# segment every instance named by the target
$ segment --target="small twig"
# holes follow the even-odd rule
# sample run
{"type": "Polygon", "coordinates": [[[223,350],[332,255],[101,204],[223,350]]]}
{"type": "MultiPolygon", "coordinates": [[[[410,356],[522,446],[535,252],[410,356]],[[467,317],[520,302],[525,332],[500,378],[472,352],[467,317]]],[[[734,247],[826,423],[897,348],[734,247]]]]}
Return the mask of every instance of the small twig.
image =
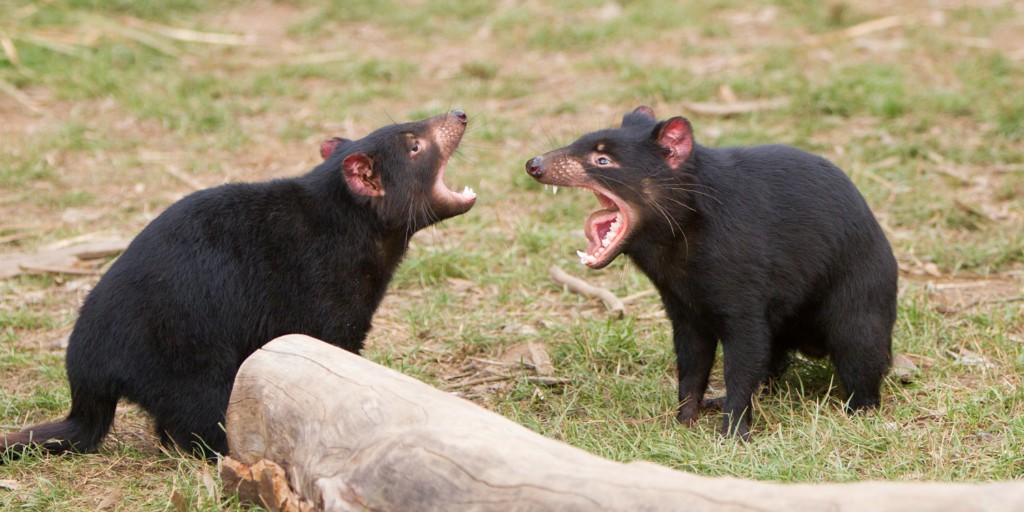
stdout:
{"type": "Polygon", "coordinates": [[[38,107],[31,99],[12,84],[0,78],[0,92],[5,93],[31,112],[37,115],[41,115],[44,114],[43,110],[38,107]]]}
{"type": "Polygon", "coordinates": [[[571,380],[567,378],[550,377],[542,376],[526,376],[525,379],[529,382],[535,384],[548,386],[564,384],[571,382],[571,380]]]}
{"type": "Polygon", "coordinates": [[[131,26],[152,32],[171,39],[187,42],[234,46],[243,46],[257,44],[254,36],[243,34],[238,34],[206,32],[167,26],[134,18],[123,18],[122,20],[131,26]]]}
{"type": "Polygon", "coordinates": [[[993,172],[1002,173],[1020,172],[1024,172],[1024,165],[1020,165],[1016,166],[998,166],[992,169],[993,172]]]}
{"type": "Polygon", "coordinates": [[[33,237],[33,233],[23,232],[21,233],[13,233],[6,235],[0,236],[0,244],[15,242],[33,237]]]}
{"type": "Polygon", "coordinates": [[[874,19],[852,26],[846,28],[837,32],[814,37],[810,40],[811,44],[819,44],[835,42],[846,39],[853,39],[865,36],[869,34],[905,25],[908,21],[906,17],[898,15],[893,15],[874,19]]]}
{"type": "Polygon", "coordinates": [[[21,62],[17,49],[12,39],[7,34],[0,31],[0,45],[10,63],[16,67],[21,67],[21,62]]]}
{"type": "Polygon", "coordinates": [[[521,377],[528,382],[539,385],[551,386],[565,384],[571,382],[569,378],[564,378],[545,376],[533,376],[531,375],[523,376],[519,374],[502,374],[492,371],[487,371],[490,375],[476,378],[457,383],[457,387],[461,388],[465,388],[488,383],[512,380],[521,377]]]}
{"type": "Polygon", "coordinates": [[[511,377],[499,375],[491,375],[493,376],[482,377],[465,381],[458,383],[458,387],[469,387],[481,384],[506,380],[507,380],[511,377]]]}
{"type": "Polygon", "coordinates": [[[566,286],[569,290],[586,296],[599,298],[604,302],[608,309],[614,316],[619,317],[623,316],[625,312],[624,303],[610,291],[604,288],[592,285],[581,279],[572,276],[568,274],[556,265],[552,265],[549,270],[550,276],[556,281],[566,286]]]}
{"type": "Polygon", "coordinates": [[[352,57],[351,52],[346,51],[342,52],[328,52],[307,54],[290,58],[282,64],[289,65],[317,65],[350,60],[352,57]]]}
{"type": "Polygon", "coordinates": [[[997,220],[985,212],[958,199],[954,199],[953,203],[957,208],[970,215],[975,216],[985,221],[992,222],[997,222],[997,220]]]}
{"type": "Polygon", "coordinates": [[[170,175],[196,190],[208,188],[194,178],[180,171],[176,166],[169,165],[162,168],[170,175]]]}
{"type": "Polygon", "coordinates": [[[533,368],[534,366],[531,362],[523,360],[524,361],[512,361],[508,362],[498,361],[474,357],[471,356],[466,359],[490,365],[506,367],[515,367],[524,366],[529,368],[533,368]]]}
{"type": "Polygon", "coordinates": [[[166,55],[177,58],[181,56],[182,52],[150,32],[123,24],[122,22],[116,20],[112,20],[100,15],[82,13],[81,17],[83,21],[94,25],[110,33],[125,37],[166,55]]]}
{"type": "Polygon", "coordinates": [[[1009,303],[1021,301],[1024,301],[1024,295],[1018,295],[1018,296],[1002,298],[998,299],[976,299],[967,304],[963,306],[964,309],[971,308],[979,305],[986,304],[994,304],[1009,303]]]}
{"type": "Polygon", "coordinates": [[[632,294],[621,299],[622,303],[626,304],[638,299],[644,297],[658,293],[656,289],[649,289],[636,293],[632,294]]]}
{"type": "Polygon", "coordinates": [[[971,184],[971,179],[961,174],[961,173],[949,166],[937,166],[932,168],[937,172],[956,180],[958,185],[963,186],[971,184]]]}
{"type": "Polygon", "coordinates": [[[99,270],[89,269],[61,268],[53,267],[44,267],[38,266],[20,265],[20,269],[24,272],[32,274],[56,274],[79,275],[101,275],[103,272],[99,270]]]}

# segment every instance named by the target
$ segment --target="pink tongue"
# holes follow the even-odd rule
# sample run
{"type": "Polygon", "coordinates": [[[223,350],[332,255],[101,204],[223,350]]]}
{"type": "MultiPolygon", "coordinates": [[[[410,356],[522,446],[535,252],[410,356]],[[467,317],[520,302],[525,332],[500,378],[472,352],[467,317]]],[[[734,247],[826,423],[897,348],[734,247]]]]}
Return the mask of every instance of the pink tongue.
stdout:
{"type": "Polygon", "coordinates": [[[585,235],[588,240],[587,253],[593,255],[599,247],[604,236],[608,231],[610,226],[616,219],[616,211],[606,210],[598,210],[590,215],[586,221],[585,230],[585,235]]]}

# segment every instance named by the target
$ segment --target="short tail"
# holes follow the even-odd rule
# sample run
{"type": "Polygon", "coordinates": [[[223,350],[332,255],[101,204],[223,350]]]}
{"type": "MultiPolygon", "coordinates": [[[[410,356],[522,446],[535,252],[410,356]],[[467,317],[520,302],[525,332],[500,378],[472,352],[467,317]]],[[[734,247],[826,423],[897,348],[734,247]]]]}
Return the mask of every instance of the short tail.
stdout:
{"type": "Polygon", "coordinates": [[[60,454],[68,451],[87,452],[95,450],[109,430],[114,418],[118,399],[104,399],[93,397],[89,399],[74,397],[71,410],[65,420],[37,425],[9,435],[0,436],[0,448],[5,458],[16,459],[27,449],[37,447],[51,454],[60,454]]]}

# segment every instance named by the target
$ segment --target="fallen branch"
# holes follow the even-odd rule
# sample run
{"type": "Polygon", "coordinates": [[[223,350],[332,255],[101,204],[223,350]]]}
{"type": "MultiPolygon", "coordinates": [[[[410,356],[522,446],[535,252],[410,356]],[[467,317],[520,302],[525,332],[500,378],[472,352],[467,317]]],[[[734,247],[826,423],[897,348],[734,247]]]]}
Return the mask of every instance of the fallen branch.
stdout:
{"type": "Polygon", "coordinates": [[[564,285],[571,291],[589,297],[601,299],[605,304],[610,312],[617,317],[623,316],[625,312],[625,308],[623,302],[615,295],[610,291],[604,288],[592,285],[583,280],[570,275],[556,265],[552,265],[549,270],[550,275],[555,281],[564,285]]]}
{"type": "Polygon", "coordinates": [[[123,239],[111,238],[99,238],[95,235],[88,235],[74,239],[57,242],[32,253],[16,253],[0,254],[0,279],[6,279],[26,272],[59,273],[85,275],[92,275],[99,272],[95,268],[83,267],[83,264],[91,264],[103,258],[119,254],[124,251],[129,242],[123,239]]]}
{"type": "MultiPolygon", "coordinates": [[[[248,501],[253,494],[272,511],[434,510],[622,510],[718,512],[815,510],[892,512],[917,511],[1016,511],[1024,501],[1024,482],[972,484],[905,482],[864,482],[849,484],[784,484],[693,475],[645,462],[617,463],[542,436],[506,418],[358,356],[306,336],[290,335],[271,341],[247,359],[237,374],[225,422],[232,461],[224,461],[221,473],[230,490],[240,489],[248,501]],[[230,478],[229,470],[248,479],[230,478]]],[[[653,420],[665,422],[671,411],[653,420]]]]}

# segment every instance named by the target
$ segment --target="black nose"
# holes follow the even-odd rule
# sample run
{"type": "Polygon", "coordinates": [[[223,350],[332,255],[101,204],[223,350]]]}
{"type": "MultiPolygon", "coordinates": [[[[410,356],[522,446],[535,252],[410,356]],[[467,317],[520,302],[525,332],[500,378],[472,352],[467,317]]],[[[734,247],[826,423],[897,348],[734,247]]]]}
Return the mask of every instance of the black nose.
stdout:
{"type": "Polygon", "coordinates": [[[456,117],[465,125],[468,121],[468,117],[464,111],[460,110],[454,110],[449,113],[456,117]]]}
{"type": "Polygon", "coordinates": [[[538,156],[530,160],[526,164],[526,170],[531,176],[535,178],[539,178],[544,172],[542,164],[542,157],[538,156]]]}

